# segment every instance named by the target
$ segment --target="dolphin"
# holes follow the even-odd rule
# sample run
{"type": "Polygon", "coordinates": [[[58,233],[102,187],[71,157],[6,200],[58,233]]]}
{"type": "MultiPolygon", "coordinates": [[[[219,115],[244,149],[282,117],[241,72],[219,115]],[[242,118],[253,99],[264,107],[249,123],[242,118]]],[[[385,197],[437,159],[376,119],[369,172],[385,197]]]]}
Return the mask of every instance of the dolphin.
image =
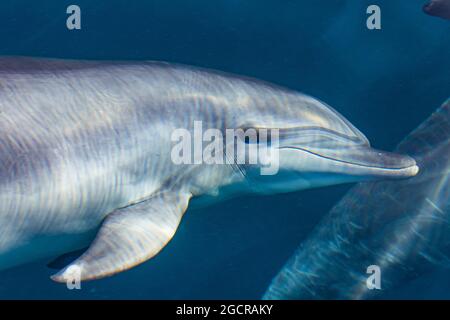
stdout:
{"type": "Polygon", "coordinates": [[[427,14],[445,19],[450,19],[450,0],[432,0],[430,1],[424,5],[423,10],[427,14]]]}
{"type": "Polygon", "coordinates": [[[265,299],[364,299],[381,298],[402,284],[419,277],[437,267],[450,269],[450,99],[400,143],[396,151],[411,154],[416,160],[421,169],[419,174],[410,179],[399,181],[382,181],[359,184],[352,189],[330,212],[273,279],[264,296],[265,299]],[[380,273],[380,290],[369,289],[367,282],[371,274],[367,272],[369,266],[378,266],[380,273]]]}
{"type": "Polygon", "coordinates": [[[0,58],[0,268],[5,268],[37,259],[51,257],[90,245],[83,254],[51,277],[56,281],[65,283],[77,270],[80,280],[91,280],[111,275],[130,268],[155,256],[173,237],[191,198],[216,201],[232,196],[252,192],[265,194],[284,192],[349,182],[414,176],[419,170],[414,159],[408,156],[371,149],[366,137],[341,115],[323,102],[303,94],[260,81],[197,68],[158,62],[122,62],[76,61],[19,57],[0,58]],[[234,160],[227,164],[193,163],[174,163],[172,154],[174,146],[173,133],[179,129],[195,132],[195,122],[200,122],[204,129],[218,129],[269,128],[278,130],[278,144],[264,144],[267,150],[278,153],[279,170],[276,174],[263,176],[257,169],[265,164],[238,163],[234,160]]]}

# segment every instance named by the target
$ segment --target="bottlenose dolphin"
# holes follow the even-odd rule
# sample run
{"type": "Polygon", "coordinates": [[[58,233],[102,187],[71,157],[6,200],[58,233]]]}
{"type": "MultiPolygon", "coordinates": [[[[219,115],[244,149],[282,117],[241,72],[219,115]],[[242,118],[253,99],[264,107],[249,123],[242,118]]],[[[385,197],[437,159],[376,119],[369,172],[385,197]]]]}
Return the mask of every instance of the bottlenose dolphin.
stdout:
{"type": "Polygon", "coordinates": [[[359,184],[352,189],[330,212],[301,246],[272,281],[264,296],[265,299],[349,299],[380,298],[398,285],[414,279],[438,266],[450,268],[450,99],[400,143],[396,151],[411,154],[416,160],[421,169],[418,175],[410,179],[399,181],[382,181],[359,184]],[[381,290],[368,290],[367,281],[370,276],[367,272],[367,268],[373,265],[379,266],[381,290]]]}
{"type": "Polygon", "coordinates": [[[410,157],[371,149],[366,137],[332,108],[311,97],[259,81],[194,68],[155,62],[87,62],[24,58],[1,58],[0,66],[0,266],[4,268],[42,257],[49,257],[80,248],[92,242],[86,252],[51,278],[64,283],[76,266],[82,280],[96,279],[128,269],[156,255],[172,239],[191,198],[205,195],[217,201],[226,195],[247,192],[274,193],[349,182],[383,178],[403,178],[413,176],[419,171],[415,161],[410,157]],[[279,129],[279,143],[267,147],[279,152],[279,173],[262,177],[253,165],[175,164],[170,157],[173,145],[171,134],[181,128],[194,131],[194,121],[201,121],[204,129],[275,128],[279,129]]]}
{"type": "Polygon", "coordinates": [[[431,0],[431,1],[424,5],[423,10],[427,14],[445,19],[450,19],[450,0],[431,0]]]}

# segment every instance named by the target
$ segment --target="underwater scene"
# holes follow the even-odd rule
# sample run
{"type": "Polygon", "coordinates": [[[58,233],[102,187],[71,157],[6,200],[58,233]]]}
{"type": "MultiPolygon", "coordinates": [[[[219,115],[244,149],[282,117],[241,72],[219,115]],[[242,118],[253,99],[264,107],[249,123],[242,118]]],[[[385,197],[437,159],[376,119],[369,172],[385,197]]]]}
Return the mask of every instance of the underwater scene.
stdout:
{"type": "Polygon", "coordinates": [[[450,299],[450,0],[218,0],[212,1],[150,0],[146,1],[100,0],[2,0],[0,4],[0,253],[0,299],[45,299],[270,300],[348,300],[450,299]]]}

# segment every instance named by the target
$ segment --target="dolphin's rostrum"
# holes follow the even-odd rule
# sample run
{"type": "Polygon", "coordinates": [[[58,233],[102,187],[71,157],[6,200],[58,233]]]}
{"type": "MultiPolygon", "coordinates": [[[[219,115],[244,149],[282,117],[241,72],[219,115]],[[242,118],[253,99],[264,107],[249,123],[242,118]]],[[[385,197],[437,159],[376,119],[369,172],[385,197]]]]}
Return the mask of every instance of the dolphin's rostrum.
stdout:
{"type": "MultiPolygon", "coordinates": [[[[415,175],[419,171],[413,158],[372,149],[364,135],[332,108],[314,98],[289,90],[258,81],[199,69],[155,62],[86,62],[23,58],[1,58],[0,66],[0,267],[5,268],[38,258],[53,256],[81,248],[92,242],[86,252],[68,266],[80,270],[82,280],[100,278],[132,267],[156,255],[172,239],[191,198],[211,194],[220,194],[213,199],[220,199],[229,194],[248,192],[274,193],[349,182],[383,178],[403,178],[415,175]],[[205,129],[274,128],[279,129],[279,172],[272,176],[260,176],[254,165],[236,165],[174,164],[171,160],[171,133],[178,128],[192,130],[194,121],[201,121],[205,129]]],[[[68,267],[51,277],[57,281],[66,281],[68,267]]]]}

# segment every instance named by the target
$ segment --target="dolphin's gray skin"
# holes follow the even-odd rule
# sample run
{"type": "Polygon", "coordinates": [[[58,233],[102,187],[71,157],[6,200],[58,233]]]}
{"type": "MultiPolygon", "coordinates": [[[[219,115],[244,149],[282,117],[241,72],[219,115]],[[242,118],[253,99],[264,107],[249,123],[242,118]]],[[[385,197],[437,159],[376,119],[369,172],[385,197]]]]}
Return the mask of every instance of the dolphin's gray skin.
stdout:
{"type": "Polygon", "coordinates": [[[274,279],[265,294],[264,299],[356,299],[380,297],[385,292],[403,282],[417,277],[436,265],[450,267],[450,100],[398,145],[397,151],[409,153],[415,157],[421,169],[416,177],[401,181],[387,181],[364,183],[354,187],[332,210],[302,246],[298,250],[274,279]],[[381,272],[381,291],[367,289],[366,281],[369,276],[366,272],[369,265],[379,265],[381,272]]]}
{"type": "Polygon", "coordinates": [[[431,1],[424,5],[423,9],[425,13],[426,13],[433,16],[440,17],[444,19],[450,19],[450,0],[431,0],[431,1]]]}
{"type": "Polygon", "coordinates": [[[282,192],[347,182],[381,178],[402,178],[415,175],[419,170],[412,158],[371,149],[366,138],[337,112],[321,102],[305,95],[257,81],[198,69],[153,62],[85,62],[20,58],[1,58],[0,63],[0,264],[3,268],[41,257],[51,256],[85,247],[98,232],[90,247],[81,257],[52,277],[57,281],[65,281],[75,269],[81,273],[81,280],[95,279],[122,271],[153,257],[167,244],[174,234],[191,198],[221,192],[214,199],[221,200],[224,189],[230,193],[245,192],[282,192]],[[202,121],[203,129],[276,128],[280,130],[279,146],[269,145],[279,151],[279,173],[273,176],[259,176],[253,166],[237,165],[178,165],[171,161],[172,133],[179,128],[193,131],[194,121],[202,121]]]}

